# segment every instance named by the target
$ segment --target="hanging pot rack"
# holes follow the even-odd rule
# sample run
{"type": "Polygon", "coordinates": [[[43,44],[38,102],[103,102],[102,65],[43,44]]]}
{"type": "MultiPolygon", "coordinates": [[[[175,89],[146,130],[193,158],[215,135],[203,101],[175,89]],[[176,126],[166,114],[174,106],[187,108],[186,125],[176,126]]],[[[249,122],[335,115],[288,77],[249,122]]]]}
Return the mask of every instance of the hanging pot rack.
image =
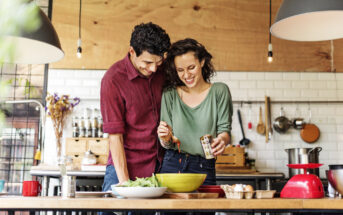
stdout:
{"type": "MultiPolygon", "coordinates": [[[[320,100],[309,101],[297,100],[271,100],[270,103],[279,104],[343,104],[343,99],[342,101],[338,100],[330,100],[326,101],[320,100]]],[[[258,104],[265,103],[265,101],[259,100],[233,100],[232,103],[237,104],[242,104],[240,105],[247,104],[258,104]]]]}

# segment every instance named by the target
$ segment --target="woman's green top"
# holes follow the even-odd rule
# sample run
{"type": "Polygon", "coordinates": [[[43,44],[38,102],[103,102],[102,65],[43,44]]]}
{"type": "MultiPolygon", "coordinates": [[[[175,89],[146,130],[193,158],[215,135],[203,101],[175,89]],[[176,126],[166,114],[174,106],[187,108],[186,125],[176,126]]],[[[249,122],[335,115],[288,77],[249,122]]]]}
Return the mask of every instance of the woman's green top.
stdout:
{"type": "MultiPolygon", "coordinates": [[[[200,141],[200,137],[206,134],[210,134],[214,137],[223,132],[227,132],[230,134],[231,130],[232,116],[233,111],[231,95],[228,86],[223,83],[213,83],[205,99],[197,106],[192,108],[187,105],[182,101],[175,88],[164,91],[162,96],[161,113],[161,120],[166,122],[173,128],[173,135],[179,139],[181,143],[181,152],[205,157],[200,141]]],[[[177,150],[177,146],[175,145],[171,147],[177,150]]]]}

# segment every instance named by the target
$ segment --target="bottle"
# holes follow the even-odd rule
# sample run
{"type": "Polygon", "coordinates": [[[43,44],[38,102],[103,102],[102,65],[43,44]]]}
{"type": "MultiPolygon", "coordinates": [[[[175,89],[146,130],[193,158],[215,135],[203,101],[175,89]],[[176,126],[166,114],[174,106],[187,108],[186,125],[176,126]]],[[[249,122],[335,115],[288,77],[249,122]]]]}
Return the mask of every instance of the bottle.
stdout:
{"type": "Polygon", "coordinates": [[[78,127],[79,121],[79,120],[78,116],[73,116],[72,121],[72,127],[78,127]]]}
{"type": "Polygon", "coordinates": [[[80,136],[79,130],[80,132],[79,127],[73,127],[72,137],[74,137],[75,138],[80,136]]]}
{"type": "Polygon", "coordinates": [[[101,117],[98,117],[98,137],[103,138],[103,121],[101,117]]]}
{"type": "Polygon", "coordinates": [[[79,121],[79,137],[85,137],[85,125],[84,127],[85,124],[84,119],[82,116],[79,121]]]}

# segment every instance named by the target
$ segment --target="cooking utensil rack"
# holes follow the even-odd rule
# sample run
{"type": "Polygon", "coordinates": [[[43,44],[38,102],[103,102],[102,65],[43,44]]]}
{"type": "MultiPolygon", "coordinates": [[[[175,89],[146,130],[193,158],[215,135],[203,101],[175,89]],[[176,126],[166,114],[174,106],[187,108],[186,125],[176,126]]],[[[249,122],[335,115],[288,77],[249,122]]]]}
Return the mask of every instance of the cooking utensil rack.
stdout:
{"type": "MultiPolygon", "coordinates": [[[[297,100],[271,100],[270,103],[279,104],[293,104],[291,103],[298,104],[343,104],[343,101],[337,100],[330,100],[326,101],[320,100],[309,101],[297,100]]],[[[263,100],[233,100],[232,103],[237,104],[242,104],[240,105],[247,104],[258,104],[265,103],[265,101],[263,100]]]]}

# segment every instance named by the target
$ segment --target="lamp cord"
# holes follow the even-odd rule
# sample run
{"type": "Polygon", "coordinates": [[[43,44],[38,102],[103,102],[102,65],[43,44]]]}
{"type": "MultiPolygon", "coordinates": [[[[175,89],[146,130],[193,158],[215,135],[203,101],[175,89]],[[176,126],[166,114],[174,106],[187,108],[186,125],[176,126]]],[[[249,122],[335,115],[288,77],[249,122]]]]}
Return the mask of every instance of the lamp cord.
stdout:
{"type": "Polygon", "coordinates": [[[269,0],[269,30],[268,28],[269,34],[269,42],[271,45],[271,34],[270,30],[271,26],[271,19],[272,5],[272,0],[269,0]]]}
{"type": "Polygon", "coordinates": [[[80,0],[79,15],[79,37],[81,40],[81,12],[82,4],[82,0],[80,0]]]}

